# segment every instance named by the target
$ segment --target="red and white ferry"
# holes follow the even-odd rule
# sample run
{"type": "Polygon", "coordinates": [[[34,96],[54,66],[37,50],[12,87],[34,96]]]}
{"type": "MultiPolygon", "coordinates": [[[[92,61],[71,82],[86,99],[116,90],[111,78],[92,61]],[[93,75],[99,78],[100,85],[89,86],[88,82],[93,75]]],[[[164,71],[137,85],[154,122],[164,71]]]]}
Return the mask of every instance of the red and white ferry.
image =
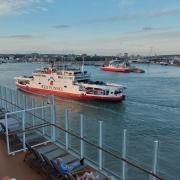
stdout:
{"type": "Polygon", "coordinates": [[[127,61],[116,60],[112,60],[112,62],[111,60],[108,66],[104,66],[100,67],[101,70],[106,71],[115,72],[128,73],[133,72],[140,73],[144,73],[145,71],[141,69],[131,66],[127,61]]]}
{"type": "Polygon", "coordinates": [[[95,82],[90,80],[90,74],[87,73],[87,71],[82,71],[79,69],[75,69],[66,67],[65,69],[55,68],[47,67],[49,68],[45,68],[34,71],[31,77],[23,76],[15,77],[16,81],[16,86],[20,89],[27,92],[32,93],[45,94],[58,96],[68,98],[73,98],[83,100],[89,100],[112,101],[121,101],[125,99],[125,96],[124,91],[125,87],[121,85],[115,84],[106,83],[99,81],[95,81],[95,82]]]}

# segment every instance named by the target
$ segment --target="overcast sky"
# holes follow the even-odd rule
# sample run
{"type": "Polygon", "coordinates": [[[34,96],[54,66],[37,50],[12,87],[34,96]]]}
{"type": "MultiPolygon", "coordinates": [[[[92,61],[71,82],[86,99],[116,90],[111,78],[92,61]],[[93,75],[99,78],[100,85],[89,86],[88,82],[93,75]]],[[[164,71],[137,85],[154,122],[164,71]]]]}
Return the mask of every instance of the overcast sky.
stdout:
{"type": "Polygon", "coordinates": [[[29,53],[33,52],[46,53],[83,53],[94,54],[115,55],[119,53],[129,52],[129,54],[140,54],[144,55],[163,54],[180,54],[180,0],[0,0],[0,53],[29,53]]]}

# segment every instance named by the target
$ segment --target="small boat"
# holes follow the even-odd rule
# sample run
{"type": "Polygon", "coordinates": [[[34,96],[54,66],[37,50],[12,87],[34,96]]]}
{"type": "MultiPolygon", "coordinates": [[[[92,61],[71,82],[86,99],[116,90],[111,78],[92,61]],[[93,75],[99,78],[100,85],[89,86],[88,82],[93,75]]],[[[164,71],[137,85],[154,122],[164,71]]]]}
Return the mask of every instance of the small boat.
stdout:
{"type": "Polygon", "coordinates": [[[51,67],[39,69],[33,72],[32,76],[26,77],[28,76],[23,76],[15,77],[16,81],[16,85],[19,89],[30,93],[45,94],[58,96],[62,97],[82,100],[103,101],[121,101],[125,100],[125,96],[124,91],[127,87],[117,84],[113,84],[107,83],[100,81],[94,81],[90,80],[90,74],[86,71],[78,69],[71,68],[66,66],[62,68],[55,68],[51,67]]]}
{"type": "Polygon", "coordinates": [[[144,73],[145,71],[136,67],[130,65],[130,63],[126,61],[117,60],[114,60],[110,61],[110,62],[108,66],[103,66],[99,68],[104,71],[117,72],[128,73],[133,72],[140,73],[144,73]]]}

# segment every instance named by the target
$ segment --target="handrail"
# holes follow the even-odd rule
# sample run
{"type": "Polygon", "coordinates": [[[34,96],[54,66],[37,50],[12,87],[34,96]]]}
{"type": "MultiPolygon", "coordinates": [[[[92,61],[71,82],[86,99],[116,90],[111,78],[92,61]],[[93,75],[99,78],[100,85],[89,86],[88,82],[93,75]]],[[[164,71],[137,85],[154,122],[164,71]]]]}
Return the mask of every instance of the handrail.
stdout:
{"type": "Polygon", "coordinates": [[[80,140],[82,140],[92,146],[93,146],[98,149],[101,150],[106,153],[122,161],[123,161],[139,170],[140,170],[154,177],[155,177],[160,180],[165,180],[165,179],[154,173],[138,165],[137,165],[129,160],[124,158],[120,157],[117,155],[107,150],[102,147],[101,147],[96,144],[91,142],[84,138],[82,138],[78,135],[73,133],[74,132],[70,132],[70,131],[63,128],[57,125],[49,123],[43,125],[43,124],[35,126],[31,128],[27,128],[24,130],[12,131],[14,132],[9,133],[9,135],[14,135],[18,133],[21,133],[31,131],[38,129],[42,127],[51,126],[53,126],[63,131],[68,133],[73,136],[79,139],[80,140]]]}
{"type": "MultiPolygon", "coordinates": [[[[163,180],[165,179],[156,174],[132,162],[125,158],[120,157],[117,155],[103,148],[96,144],[91,142],[86,139],[81,137],[78,135],[55,124],[52,124],[47,121],[44,121],[46,120],[39,117],[32,113],[28,112],[26,112],[41,120],[42,120],[47,123],[37,125],[32,127],[25,128],[25,130],[21,130],[21,129],[10,132],[8,135],[14,135],[18,133],[21,133],[31,131],[38,129],[42,127],[53,126],[73,136],[80,140],[82,140],[92,146],[93,146],[98,149],[101,150],[106,153],[122,161],[123,161],[139,170],[140,170],[154,177],[160,179],[158,180],[163,180]]],[[[7,100],[0,97],[0,99],[6,102],[10,103],[16,107],[17,107],[22,110],[26,110],[21,107],[7,100]]]]}
{"type": "MultiPolygon", "coordinates": [[[[49,123],[49,122],[44,119],[43,119],[40,117],[28,111],[27,112],[25,108],[24,110],[23,108],[19,106],[4,99],[0,97],[0,99],[6,102],[11,103],[11,105],[12,105],[24,111],[26,111],[26,113],[27,113],[34,116],[34,117],[44,121],[44,122],[49,123]]],[[[32,108],[32,110],[35,109],[37,108],[32,108]]],[[[9,115],[12,113],[7,114],[9,115]]],[[[48,107],[47,105],[46,107],[48,107]]],[[[19,112],[21,112],[20,110],[19,112]]],[[[49,105],[49,107],[50,107],[50,106],[49,105]]],[[[27,109],[27,110],[28,110],[29,109],[27,109]]]]}

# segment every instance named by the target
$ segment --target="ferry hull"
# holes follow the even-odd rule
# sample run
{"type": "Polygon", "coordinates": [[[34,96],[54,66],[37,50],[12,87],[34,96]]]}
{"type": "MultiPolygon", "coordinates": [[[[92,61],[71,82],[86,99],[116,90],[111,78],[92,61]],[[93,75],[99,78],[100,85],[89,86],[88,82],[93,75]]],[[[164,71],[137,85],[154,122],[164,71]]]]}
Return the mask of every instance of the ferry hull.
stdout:
{"type": "Polygon", "coordinates": [[[106,67],[101,67],[100,69],[104,71],[117,72],[128,73],[132,71],[128,68],[120,68],[106,67]]]}
{"type": "Polygon", "coordinates": [[[103,101],[116,102],[120,102],[124,100],[125,100],[125,95],[119,96],[100,96],[84,94],[78,94],[62,92],[52,91],[54,90],[48,90],[36,88],[25,86],[18,84],[15,85],[21,90],[29,93],[43,94],[47,95],[51,95],[67,98],[82,100],[93,101],[103,101]]]}

